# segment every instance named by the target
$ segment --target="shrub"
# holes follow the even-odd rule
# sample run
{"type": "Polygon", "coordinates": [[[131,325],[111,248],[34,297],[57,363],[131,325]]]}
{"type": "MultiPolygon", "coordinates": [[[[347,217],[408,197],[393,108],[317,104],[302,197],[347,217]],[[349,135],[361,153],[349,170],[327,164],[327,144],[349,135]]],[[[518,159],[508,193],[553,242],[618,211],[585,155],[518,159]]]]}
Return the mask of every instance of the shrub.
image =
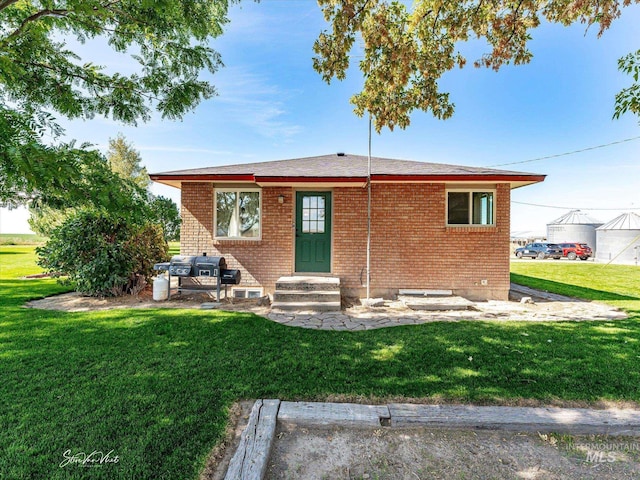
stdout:
{"type": "Polygon", "coordinates": [[[39,257],[38,263],[47,271],[57,276],[67,276],[69,281],[73,282],[77,291],[94,296],[114,296],[126,293],[136,294],[142,289],[153,272],[153,264],[167,259],[168,247],[163,237],[162,228],[153,224],[136,222],[131,218],[104,211],[92,209],[83,209],[73,213],[60,225],[52,230],[49,241],[37,250],[39,257]]]}

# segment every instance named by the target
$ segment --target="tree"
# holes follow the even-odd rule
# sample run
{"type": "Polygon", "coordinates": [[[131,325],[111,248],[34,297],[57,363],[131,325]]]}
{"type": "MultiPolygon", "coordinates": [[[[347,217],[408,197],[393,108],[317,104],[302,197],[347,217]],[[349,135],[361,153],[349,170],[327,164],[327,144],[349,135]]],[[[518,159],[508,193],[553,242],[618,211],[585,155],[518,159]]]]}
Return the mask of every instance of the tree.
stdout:
{"type": "Polygon", "coordinates": [[[120,213],[122,200],[115,205],[119,208],[113,208],[111,202],[114,195],[114,188],[118,196],[131,197],[131,201],[124,212],[128,215],[137,212],[139,217],[148,219],[152,223],[161,226],[164,233],[165,240],[169,241],[179,239],[181,221],[178,207],[171,199],[153,195],[148,188],[151,182],[148,176],[146,168],[141,165],[141,158],[139,152],[134,149],[132,144],[128,142],[122,134],[118,134],[117,139],[109,139],[109,149],[105,163],[110,170],[112,177],[106,186],[110,191],[111,195],[106,202],[99,201],[101,197],[97,197],[91,202],[79,202],[73,207],[67,207],[63,204],[57,208],[46,202],[32,202],[29,206],[30,215],[29,224],[32,230],[40,235],[47,237],[70,216],[74,215],[84,206],[107,210],[120,213]]]}
{"type": "MultiPolygon", "coordinates": [[[[491,50],[473,63],[478,67],[484,66],[497,70],[506,63],[523,64],[531,60],[532,54],[529,50],[530,31],[540,25],[542,18],[565,25],[580,22],[590,27],[598,24],[598,37],[620,16],[622,8],[640,0],[467,0],[444,2],[440,0],[417,0],[411,10],[399,1],[375,0],[317,0],[332,31],[322,32],[314,44],[314,67],[328,83],[334,78],[344,79],[349,65],[349,55],[358,36],[362,39],[364,54],[360,67],[364,75],[364,88],[351,99],[357,115],[372,114],[377,132],[385,126],[392,130],[396,126],[404,128],[410,124],[410,114],[416,109],[430,111],[436,118],[445,119],[453,115],[454,107],[448,93],[440,91],[438,83],[443,74],[456,66],[463,67],[467,61],[456,48],[457,44],[474,37],[486,39],[491,50]]],[[[621,70],[634,73],[635,84],[617,97],[616,116],[628,111],[638,113],[640,53],[621,60],[621,70]]]]}
{"type": "Polygon", "coordinates": [[[120,133],[115,139],[110,139],[107,157],[111,170],[123,178],[131,181],[141,189],[147,192],[150,220],[163,228],[165,240],[170,241],[179,239],[181,220],[177,205],[169,198],[154,195],[149,191],[150,181],[146,167],[141,166],[141,156],[131,143],[127,142],[124,135],[120,133]]]}
{"type": "Polygon", "coordinates": [[[138,151],[134,149],[132,145],[126,141],[124,135],[119,133],[115,139],[109,139],[109,148],[107,153],[107,157],[111,170],[124,178],[131,180],[142,189],[148,190],[151,181],[148,175],[147,169],[140,164],[142,160],[138,151]]]}
{"type": "Polygon", "coordinates": [[[154,222],[162,226],[164,237],[166,241],[175,241],[179,240],[180,236],[181,219],[179,210],[175,202],[168,198],[161,196],[152,196],[149,206],[151,211],[152,218],[154,222]]]}
{"type": "Polygon", "coordinates": [[[215,89],[198,75],[205,70],[214,73],[221,64],[219,55],[206,44],[209,40],[221,34],[228,8],[228,0],[68,0],[56,3],[42,0],[0,0],[0,203],[14,205],[34,200],[63,200],[71,206],[79,197],[89,199],[102,184],[97,182],[108,170],[85,146],[57,143],[62,132],[51,112],[70,118],[89,119],[99,114],[129,124],[148,120],[154,108],[165,118],[178,119],[201,101],[215,94],[215,89]],[[72,39],[82,43],[99,37],[116,52],[130,55],[139,68],[133,73],[113,72],[82,58],[68,47],[67,41],[72,39]],[[98,173],[97,178],[87,178],[91,173],[98,173]]]}

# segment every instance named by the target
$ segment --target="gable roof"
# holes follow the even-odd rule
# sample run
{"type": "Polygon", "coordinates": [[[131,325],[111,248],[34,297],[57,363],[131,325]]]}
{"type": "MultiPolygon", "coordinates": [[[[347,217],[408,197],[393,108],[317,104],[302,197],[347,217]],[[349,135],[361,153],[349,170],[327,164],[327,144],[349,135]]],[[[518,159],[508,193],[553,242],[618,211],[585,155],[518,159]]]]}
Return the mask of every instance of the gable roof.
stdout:
{"type": "MultiPolygon", "coordinates": [[[[241,183],[248,182],[260,185],[284,185],[320,183],[329,184],[366,184],[368,158],[364,156],[345,154],[334,154],[294,159],[181,170],[151,174],[150,178],[155,181],[180,188],[181,182],[206,181],[225,183],[241,183]]],[[[510,183],[513,188],[543,181],[545,175],[484,168],[372,157],[371,162],[372,183],[425,182],[477,182],[510,183]]]]}

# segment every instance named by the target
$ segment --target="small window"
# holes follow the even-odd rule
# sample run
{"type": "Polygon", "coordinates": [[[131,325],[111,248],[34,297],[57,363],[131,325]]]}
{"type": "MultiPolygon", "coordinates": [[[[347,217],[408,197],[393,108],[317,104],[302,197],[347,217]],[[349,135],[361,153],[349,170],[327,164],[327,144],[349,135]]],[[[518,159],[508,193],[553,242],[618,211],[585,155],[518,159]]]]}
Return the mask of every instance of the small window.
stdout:
{"type": "Polygon", "coordinates": [[[495,225],[494,212],[494,199],[495,193],[491,191],[449,191],[447,194],[447,221],[448,225],[495,225]]]}
{"type": "Polygon", "coordinates": [[[259,239],[261,235],[261,196],[259,190],[241,189],[217,189],[215,193],[215,203],[216,207],[215,216],[215,226],[216,238],[241,239],[259,239]]]}
{"type": "Polygon", "coordinates": [[[234,298],[259,298],[263,296],[263,292],[261,288],[251,289],[247,289],[235,288],[231,290],[234,298]]]}

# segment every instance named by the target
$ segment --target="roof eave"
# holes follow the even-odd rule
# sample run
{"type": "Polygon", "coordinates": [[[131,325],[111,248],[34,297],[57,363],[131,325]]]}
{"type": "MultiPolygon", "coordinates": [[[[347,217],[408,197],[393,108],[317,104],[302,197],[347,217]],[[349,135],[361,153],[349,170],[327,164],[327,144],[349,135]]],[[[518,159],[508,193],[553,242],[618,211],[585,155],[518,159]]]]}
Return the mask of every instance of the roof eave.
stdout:
{"type": "MultiPolygon", "coordinates": [[[[367,177],[315,177],[293,176],[256,176],[252,174],[203,174],[175,175],[153,174],[149,177],[156,182],[179,188],[182,182],[244,183],[256,184],[260,186],[280,186],[319,185],[352,186],[366,184],[367,177]]],[[[371,179],[372,183],[509,183],[512,189],[545,181],[546,175],[506,175],[502,174],[494,175],[490,174],[448,175],[388,175],[372,174],[371,179]]]]}

